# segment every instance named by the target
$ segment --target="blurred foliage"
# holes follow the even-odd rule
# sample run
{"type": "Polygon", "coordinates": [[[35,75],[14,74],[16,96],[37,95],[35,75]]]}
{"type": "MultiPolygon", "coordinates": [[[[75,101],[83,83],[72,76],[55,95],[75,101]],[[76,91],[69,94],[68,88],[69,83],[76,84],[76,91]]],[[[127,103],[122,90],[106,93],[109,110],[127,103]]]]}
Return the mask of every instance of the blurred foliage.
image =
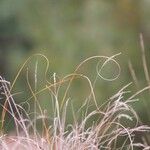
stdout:
{"type": "MultiPolygon", "coordinates": [[[[123,54],[119,56],[118,55],[117,60],[121,66],[122,70],[121,76],[117,81],[109,82],[98,79],[96,86],[97,100],[102,101],[112,95],[124,85],[132,81],[128,68],[128,60],[131,60],[142,87],[147,86],[142,68],[139,37],[139,33],[143,33],[147,58],[150,56],[149,50],[150,44],[149,42],[150,38],[150,21],[149,17],[150,13],[150,1],[148,0],[122,0],[68,0],[22,0],[0,0],[0,74],[2,75],[8,80],[12,81],[17,73],[18,69],[29,56],[36,53],[40,53],[46,55],[50,61],[50,69],[49,78],[55,71],[58,76],[62,77],[67,74],[72,73],[77,65],[87,57],[95,55],[102,55],[111,56],[120,52],[123,54]]],[[[72,93],[75,100],[79,101],[84,96],[80,92],[85,94],[88,88],[84,87],[85,82],[81,81],[77,81],[73,87],[72,93]]],[[[86,64],[81,72],[89,76],[92,81],[94,80],[96,73],[95,69],[98,61],[92,61],[91,64],[86,64]]],[[[26,86],[26,70],[24,69],[20,82],[18,82],[16,89],[25,89],[25,95],[18,98],[20,102],[21,98],[23,102],[28,96],[26,86]]],[[[137,104],[136,108],[143,117],[143,121],[147,122],[149,120],[150,112],[145,111],[145,107],[141,101],[141,105],[137,104]]],[[[42,74],[44,71],[43,60],[40,60],[39,67],[38,82],[40,86],[44,85],[42,74]]],[[[31,81],[34,76],[34,69],[30,69],[29,77],[31,81]]],[[[114,70],[113,65],[108,68],[107,74],[111,74],[114,70]]],[[[144,101],[150,106],[149,97],[145,96],[146,97],[144,101]]],[[[34,66],[36,61],[32,61],[34,66]]],[[[29,69],[31,65],[29,62],[29,69]]],[[[47,104],[49,102],[42,102],[47,104]]]]}

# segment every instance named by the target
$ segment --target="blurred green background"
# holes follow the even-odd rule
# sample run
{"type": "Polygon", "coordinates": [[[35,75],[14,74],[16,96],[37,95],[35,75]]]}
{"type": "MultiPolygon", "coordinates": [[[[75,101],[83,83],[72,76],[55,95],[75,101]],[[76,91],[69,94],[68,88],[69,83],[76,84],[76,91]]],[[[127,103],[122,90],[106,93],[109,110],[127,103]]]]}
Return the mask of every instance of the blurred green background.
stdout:
{"type": "MultiPolygon", "coordinates": [[[[150,43],[150,0],[69,0],[0,0],[0,75],[12,82],[19,69],[26,59],[33,54],[38,53],[44,54],[49,59],[50,63],[48,78],[52,76],[54,72],[61,78],[66,75],[73,72],[76,66],[82,61],[88,57],[95,55],[102,55],[111,56],[120,52],[123,53],[116,58],[122,69],[120,77],[116,81],[108,82],[99,78],[95,87],[97,99],[100,103],[114,94],[123,86],[132,81],[132,79],[128,67],[128,61],[131,60],[140,84],[140,88],[147,86],[142,65],[139,35],[141,33],[143,34],[147,59],[150,57],[150,51],[149,53],[150,43]]],[[[70,97],[78,107],[86,97],[89,90],[86,81],[76,80],[72,87],[70,97]]],[[[145,91],[139,102],[134,105],[143,122],[150,125],[150,113],[149,109],[150,105],[149,93],[145,91]]],[[[20,102],[24,101],[31,95],[26,86],[26,69],[24,69],[15,87],[14,92],[24,92],[15,99],[20,102]]],[[[93,82],[96,75],[96,65],[98,61],[91,61],[85,65],[81,71],[81,73],[86,74],[91,80],[93,82]]],[[[41,89],[45,85],[42,74],[46,65],[43,59],[39,58],[38,63],[38,88],[41,89]]],[[[110,63],[106,71],[105,76],[114,75],[117,69],[115,65],[110,63]]],[[[33,58],[33,62],[28,64],[29,70],[29,78],[31,82],[34,77],[34,67],[36,62],[33,58]]],[[[48,94],[43,94],[40,98],[42,97],[42,104],[49,109],[48,101],[47,98],[48,94]]],[[[136,92],[136,88],[134,82],[130,89],[136,92]]],[[[150,61],[147,60],[149,65],[150,65],[150,61]]]]}

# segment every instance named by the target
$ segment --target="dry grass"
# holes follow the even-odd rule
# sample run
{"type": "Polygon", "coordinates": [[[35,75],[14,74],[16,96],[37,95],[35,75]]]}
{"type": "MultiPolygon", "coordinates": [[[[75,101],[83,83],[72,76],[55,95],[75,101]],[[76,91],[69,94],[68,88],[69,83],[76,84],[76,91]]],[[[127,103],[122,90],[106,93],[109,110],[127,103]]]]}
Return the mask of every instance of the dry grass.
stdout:
{"type": "MultiPolygon", "coordinates": [[[[0,77],[1,89],[3,97],[5,97],[5,103],[6,104],[2,105],[3,109],[1,120],[2,124],[1,127],[1,131],[4,131],[6,113],[12,116],[14,121],[15,134],[11,135],[8,135],[3,132],[1,133],[0,142],[0,148],[4,150],[24,150],[28,149],[33,150],[96,150],[100,149],[103,150],[134,150],[137,148],[145,150],[149,150],[150,148],[147,141],[146,134],[150,131],[150,127],[141,124],[136,113],[133,109],[130,104],[138,100],[134,98],[140,93],[145,90],[150,89],[149,86],[125,99],[128,92],[127,89],[130,84],[127,85],[120,90],[113,96],[109,99],[102,105],[98,106],[94,91],[94,84],[99,76],[105,80],[111,81],[117,79],[120,73],[120,67],[114,58],[118,55],[115,55],[111,57],[101,56],[95,56],[91,57],[80,63],[72,74],[68,75],[62,79],[56,80],[56,74],[53,75],[53,83],[47,82],[47,84],[42,90],[38,91],[33,90],[31,85],[29,81],[28,72],[27,73],[27,78],[28,86],[32,95],[28,100],[34,98],[35,105],[34,106],[34,118],[31,119],[30,115],[21,105],[17,104],[13,98],[13,94],[11,94],[12,89],[16,82],[22,70],[27,63],[31,58],[28,59],[23,66],[19,71],[13,83],[11,84],[7,81],[0,77]],[[80,109],[84,107],[86,111],[81,115],[83,116],[81,120],[75,119],[72,124],[66,124],[66,115],[68,107],[70,102],[67,96],[70,86],[71,82],[78,77],[86,79],[89,85],[91,92],[87,94],[87,99],[84,104],[80,109]],[[91,83],[90,79],[86,76],[78,73],[79,68],[85,63],[90,60],[101,58],[106,59],[100,69],[98,64],[97,69],[97,76],[94,83],[91,83]],[[37,95],[46,90],[48,90],[53,98],[53,104],[54,108],[52,123],[48,124],[49,117],[45,109],[43,111],[37,99],[37,95]],[[117,65],[118,69],[118,74],[111,79],[107,79],[101,75],[101,71],[106,64],[112,61],[117,65]],[[65,83],[68,82],[68,85],[64,93],[61,103],[58,98],[59,91],[59,87],[65,83]],[[36,129],[38,119],[42,119],[42,133],[36,129]],[[89,112],[90,105],[89,101],[94,103],[95,110],[89,112]],[[88,123],[92,118],[96,118],[89,127],[88,123]],[[37,108],[39,111],[37,114],[37,108]],[[132,123],[132,126],[128,125],[132,123]]],[[[47,63],[47,68],[45,72],[45,77],[48,70],[48,61],[46,57],[40,54],[37,55],[45,58],[47,63]]],[[[36,79],[37,69],[36,65],[35,74],[35,86],[37,81],[36,79]]]]}

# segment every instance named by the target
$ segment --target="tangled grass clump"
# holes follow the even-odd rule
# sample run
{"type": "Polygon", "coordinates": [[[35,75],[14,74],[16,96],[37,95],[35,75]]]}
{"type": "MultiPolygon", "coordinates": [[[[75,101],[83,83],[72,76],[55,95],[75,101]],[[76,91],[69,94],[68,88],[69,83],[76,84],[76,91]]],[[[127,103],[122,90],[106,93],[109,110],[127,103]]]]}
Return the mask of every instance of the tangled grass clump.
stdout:
{"type": "MultiPolygon", "coordinates": [[[[27,75],[27,80],[29,89],[32,95],[28,100],[34,99],[35,107],[34,114],[34,118],[31,118],[30,114],[22,105],[17,103],[14,99],[11,93],[13,87],[19,75],[23,68],[30,59],[28,59],[20,70],[12,84],[11,84],[0,76],[1,90],[1,95],[5,98],[5,102],[2,106],[3,110],[1,118],[1,128],[0,145],[0,149],[5,150],[30,150],[91,150],[130,150],[141,149],[146,150],[150,149],[147,139],[146,133],[150,132],[150,127],[146,125],[142,125],[140,121],[138,116],[130,104],[136,101],[135,97],[142,91],[150,88],[149,86],[142,90],[127,98],[125,97],[129,91],[126,90],[130,84],[126,85],[113,96],[106,101],[102,106],[98,106],[94,91],[93,84],[88,77],[83,74],[79,74],[78,71],[81,66],[88,61],[92,59],[98,58],[102,58],[106,59],[100,69],[98,63],[97,72],[99,76],[106,80],[113,80],[117,78],[120,73],[120,67],[114,58],[116,55],[111,57],[101,56],[97,56],[91,57],[87,59],[81,63],[77,67],[74,73],[67,76],[60,80],[56,80],[56,74],[54,74],[53,79],[53,84],[47,81],[47,85],[40,91],[34,91],[31,86],[28,77],[28,72],[27,75]],[[82,114],[82,119],[77,120],[74,115],[74,120],[72,124],[67,124],[66,119],[67,121],[66,115],[70,102],[67,96],[71,82],[77,77],[85,78],[88,82],[90,87],[90,92],[87,97],[84,104],[81,108],[85,107],[85,111],[82,114]],[[46,90],[47,90],[51,93],[51,97],[53,101],[53,118],[51,118],[47,115],[46,110],[42,110],[38,100],[37,99],[37,95],[46,90]],[[105,78],[101,75],[101,71],[109,61],[113,61],[118,67],[118,73],[115,77],[111,79],[105,78]],[[13,118],[14,122],[15,134],[11,135],[7,135],[4,131],[6,112],[13,118]],[[69,83],[64,93],[64,95],[61,101],[59,99],[59,92],[60,86],[67,82],[69,83]],[[37,128],[37,124],[36,120],[40,119],[42,120],[42,133],[37,128]],[[94,102],[95,110],[89,111],[90,106],[90,102],[94,102]],[[91,122],[91,118],[95,118],[93,122],[89,126],[88,122],[91,122]],[[48,122],[49,118],[51,121],[51,123],[48,122]],[[37,106],[39,110],[37,113],[37,106]],[[128,125],[132,123],[132,126],[128,125]]],[[[35,74],[35,84],[36,82],[36,72],[35,74]]],[[[47,58],[42,55],[38,55],[45,58],[47,58]]],[[[46,68],[45,75],[47,72],[46,68]]],[[[47,67],[48,69],[48,62],[47,67]]]]}

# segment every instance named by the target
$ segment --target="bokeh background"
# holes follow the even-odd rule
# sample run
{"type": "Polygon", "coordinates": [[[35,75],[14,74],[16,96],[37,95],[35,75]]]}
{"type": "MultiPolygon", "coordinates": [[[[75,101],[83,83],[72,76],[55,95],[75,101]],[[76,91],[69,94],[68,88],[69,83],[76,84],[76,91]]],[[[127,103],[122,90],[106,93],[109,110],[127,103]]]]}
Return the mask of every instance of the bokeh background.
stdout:
{"type": "MultiPolygon", "coordinates": [[[[106,81],[99,78],[97,81],[95,90],[97,99],[100,103],[108,98],[126,84],[133,81],[128,66],[128,61],[131,61],[135,70],[139,83],[141,89],[147,85],[144,74],[141,57],[141,52],[139,34],[142,33],[144,39],[148,67],[150,64],[149,58],[150,54],[149,50],[150,46],[150,0],[67,0],[0,0],[0,75],[9,81],[13,81],[19,69],[28,57],[34,54],[39,53],[44,54],[49,59],[50,63],[48,77],[52,76],[54,72],[61,78],[66,75],[73,72],[75,68],[80,62],[89,57],[95,55],[102,55],[111,56],[120,52],[122,54],[116,57],[116,59],[122,69],[120,77],[116,80],[111,82],[106,81]]],[[[150,100],[148,92],[144,92],[140,97],[140,102],[133,104],[142,121],[143,122],[150,125],[150,100]]],[[[77,107],[84,101],[81,100],[85,99],[89,89],[87,83],[81,80],[77,80],[72,86],[70,98],[72,99],[77,107]]],[[[15,86],[14,92],[22,92],[22,94],[16,96],[16,101],[21,102],[25,101],[31,93],[28,91],[26,77],[27,67],[22,72],[15,86]]],[[[29,63],[28,62],[29,74],[29,78],[31,82],[34,77],[34,67],[38,59],[38,90],[45,86],[44,85],[43,75],[46,64],[42,58],[37,58],[29,63]]],[[[91,80],[93,83],[96,73],[95,69],[96,67],[97,61],[91,61],[84,66],[81,70],[81,73],[86,74],[91,80]]],[[[110,65],[105,71],[105,76],[108,77],[115,74],[117,69],[115,65],[110,63],[110,65]]],[[[42,101],[42,105],[48,109],[50,109],[47,98],[48,94],[44,93],[39,99],[46,99],[42,101]]],[[[132,89],[133,93],[138,89],[133,82],[129,90],[132,89]]]]}

